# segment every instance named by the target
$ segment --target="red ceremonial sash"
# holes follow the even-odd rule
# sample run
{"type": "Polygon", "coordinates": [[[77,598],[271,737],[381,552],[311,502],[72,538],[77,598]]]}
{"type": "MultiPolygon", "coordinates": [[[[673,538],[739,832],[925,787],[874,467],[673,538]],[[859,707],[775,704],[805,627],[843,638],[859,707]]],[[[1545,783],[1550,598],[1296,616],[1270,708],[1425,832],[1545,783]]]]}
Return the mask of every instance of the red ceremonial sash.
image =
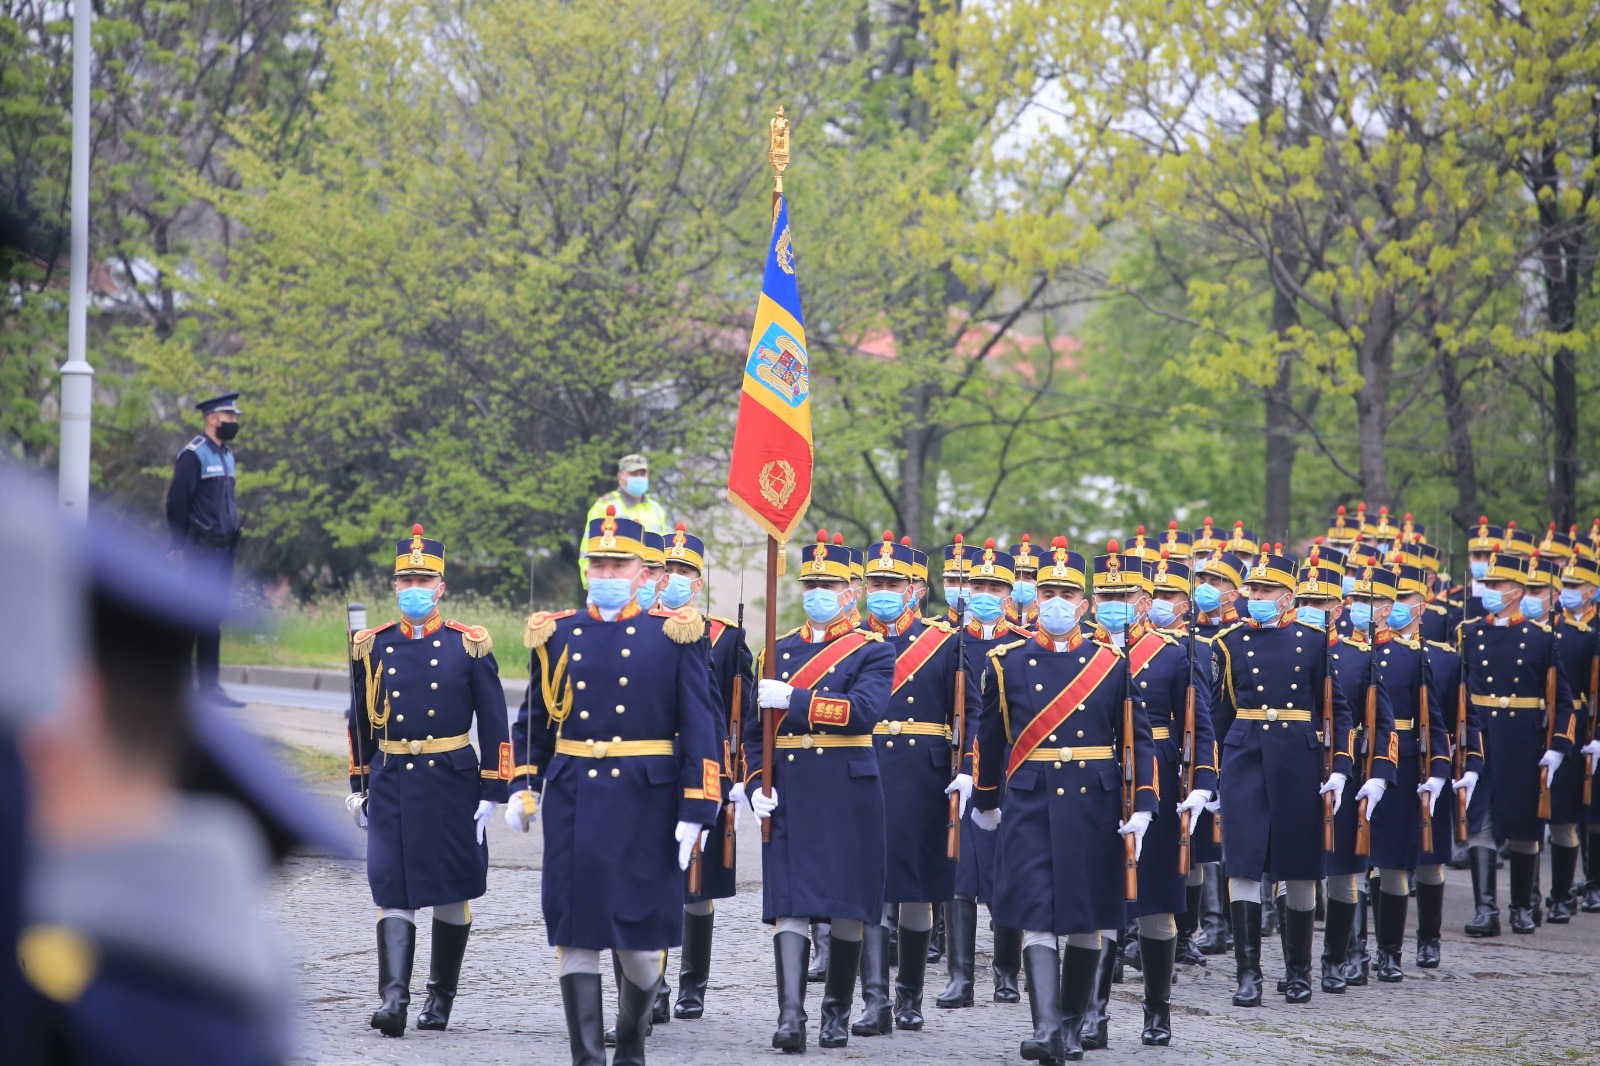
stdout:
{"type": "Polygon", "coordinates": [[[927,627],[923,635],[909,646],[897,659],[892,689],[892,693],[898,691],[938,650],[952,634],[932,627],[927,627]]]}
{"type": "Polygon", "coordinates": [[[1032,720],[1013,744],[1007,767],[1007,778],[1015,772],[1051,733],[1055,732],[1076,710],[1111,672],[1119,657],[1111,649],[1099,648],[1095,655],[1069,686],[1057,696],[1032,720]]]}
{"type": "Polygon", "coordinates": [[[829,670],[860,649],[867,643],[866,635],[855,631],[829,642],[819,654],[794,672],[788,682],[793,688],[811,689],[825,677],[829,670]]]}
{"type": "Polygon", "coordinates": [[[1128,654],[1131,674],[1136,677],[1165,645],[1165,641],[1156,633],[1150,632],[1137,642],[1128,654]]]}

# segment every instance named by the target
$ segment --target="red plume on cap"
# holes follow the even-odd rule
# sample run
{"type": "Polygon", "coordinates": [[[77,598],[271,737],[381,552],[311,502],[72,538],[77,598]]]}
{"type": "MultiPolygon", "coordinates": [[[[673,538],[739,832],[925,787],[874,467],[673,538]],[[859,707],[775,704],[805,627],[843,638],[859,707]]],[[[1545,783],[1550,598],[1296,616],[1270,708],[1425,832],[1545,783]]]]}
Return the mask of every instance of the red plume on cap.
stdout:
{"type": "Polygon", "coordinates": [[[1409,512],[1404,515],[1404,522],[1413,522],[1413,515],[1409,512]]]}
{"type": "Polygon", "coordinates": [[[911,540],[908,535],[902,537],[900,542],[902,546],[911,547],[911,540]]]}
{"type": "Polygon", "coordinates": [[[1487,517],[1480,515],[1479,522],[1480,526],[1488,523],[1487,517]]]}
{"type": "Polygon", "coordinates": [[[1146,527],[1143,525],[1139,525],[1136,529],[1136,535],[1141,537],[1145,536],[1146,532],[1146,527]]]}
{"type": "Polygon", "coordinates": [[[1511,530],[1516,528],[1516,520],[1512,520],[1507,523],[1506,528],[1507,530],[1511,530]]]}
{"type": "Polygon", "coordinates": [[[964,538],[962,534],[958,532],[954,537],[954,542],[958,544],[964,543],[964,538]]]}
{"type": "Polygon", "coordinates": [[[1275,542],[1273,547],[1273,551],[1277,553],[1281,554],[1283,550],[1283,546],[1281,542],[1275,542]]]}
{"type": "Polygon", "coordinates": [[[414,525],[412,531],[414,536],[422,536],[424,532],[423,526],[419,523],[414,525]]]}
{"type": "Polygon", "coordinates": [[[1168,527],[1171,530],[1176,530],[1178,527],[1178,522],[1175,520],[1171,520],[1168,527]]]}
{"type": "Polygon", "coordinates": [[[1052,548],[1059,548],[1063,549],[1068,547],[1068,542],[1066,536],[1056,536],[1051,543],[1052,548]]]}
{"type": "Polygon", "coordinates": [[[1161,559],[1167,559],[1169,556],[1169,550],[1164,544],[1160,550],[1159,554],[1161,559]]]}
{"type": "Polygon", "coordinates": [[[1324,542],[1324,537],[1319,535],[1320,536],[1315,537],[1313,543],[1319,546],[1324,542]]]}
{"type": "Polygon", "coordinates": [[[686,526],[684,522],[680,522],[675,525],[675,531],[682,532],[686,531],[686,526]]]}
{"type": "Polygon", "coordinates": [[[1214,524],[1212,516],[1206,516],[1203,522],[1203,526],[1211,526],[1214,524]]]}
{"type": "Polygon", "coordinates": [[[1021,542],[1024,544],[1029,544],[1031,540],[1030,534],[1026,533],[1021,535],[1021,542]]]}
{"type": "Polygon", "coordinates": [[[1343,505],[1339,505],[1336,511],[1336,515],[1343,516],[1347,514],[1347,508],[1343,505]]]}
{"type": "Polygon", "coordinates": [[[1549,531],[1553,532],[1557,529],[1557,525],[1553,520],[1549,525],[1549,531]]]}
{"type": "Polygon", "coordinates": [[[1110,539],[1107,543],[1107,551],[1111,554],[1115,554],[1119,552],[1119,545],[1117,539],[1110,539]]]}
{"type": "Polygon", "coordinates": [[[1242,529],[1244,524],[1242,520],[1236,520],[1235,525],[1235,529],[1242,529]]]}
{"type": "Polygon", "coordinates": [[[1308,557],[1308,565],[1315,568],[1320,562],[1320,538],[1318,538],[1319,546],[1314,546],[1311,550],[1308,557]]]}
{"type": "Polygon", "coordinates": [[[842,532],[835,532],[833,535],[833,544],[836,546],[843,546],[844,540],[842,532]]]}
{"type": "Polygon", "coordinates": [[[817,542],[825,544],[827,541],[827,533],[825,529],[819,529],[817,533],[817,542]]]}
{"type": "Polygon", "coordinates": [[[891,530],[886,529],[883,534],[883,540],[887,542],[893,542],[893,535],[891,530]]]}
{"type": "Polygon", "coordinates": [[[985,549],[994,549],[996,545],[994,538],[990,537],[985,540],[985,549]]]}
{"type": "Polygon", "coordinates": [[[615,517],[616,513],[616,508],[614,504],[607,505],[606,513],[608,517],[615,517]]]}
{"type": "Polygon", "coordinates": [[[1389,512],[1389,508],[1386,506],[1380,506],[1380,516],[1387,516],[1389,512]]]}

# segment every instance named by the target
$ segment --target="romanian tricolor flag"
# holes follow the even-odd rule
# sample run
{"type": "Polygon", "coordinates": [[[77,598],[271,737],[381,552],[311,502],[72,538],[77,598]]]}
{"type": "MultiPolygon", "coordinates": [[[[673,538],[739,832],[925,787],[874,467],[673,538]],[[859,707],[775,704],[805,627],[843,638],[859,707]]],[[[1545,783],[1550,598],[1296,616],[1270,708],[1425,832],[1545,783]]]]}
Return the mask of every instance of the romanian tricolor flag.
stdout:
{"type": "Polygon", "coordinates": [[[781,196],[776,208],[764,278],[746,363],[728,481],[729,497],[772,536],[784,542],[803,519],[811,497],[813,456],[808,358],[786,202],[781,196]]]}

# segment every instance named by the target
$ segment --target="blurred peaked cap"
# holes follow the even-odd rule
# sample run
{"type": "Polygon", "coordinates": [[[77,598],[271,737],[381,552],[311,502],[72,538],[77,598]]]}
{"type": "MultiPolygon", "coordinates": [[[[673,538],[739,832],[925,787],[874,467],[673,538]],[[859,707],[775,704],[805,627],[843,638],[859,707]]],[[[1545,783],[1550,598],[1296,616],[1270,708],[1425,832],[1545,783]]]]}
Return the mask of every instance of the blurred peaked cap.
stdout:
{"type": "Polygon", "coordinates": [[[6,640],[0,643],[0,724],[17,724],[49,714],[60,702],[62,681],[78,664],[84,652],[81,529],[62,520],[55,494],[43,483],[0,461],[0,537],[14,563],[7,580],[7,594],[14,607],[26,612],[25,625],[15,625],[6,640]]]}
{"type": "Polygon", "coordinates": [[[630,453],[618,459],[618,472],[625,472],[642,469],[648,471],[648,462],[645,455],[637,453],[630,453]]]}
{"type": "Polygon", "coordinates": [[[214,397],[196,404],[196,409],[203,414],[222,412],[240,413],[236,401],[241,394],[237,392],[231,392],[214,397]]]}

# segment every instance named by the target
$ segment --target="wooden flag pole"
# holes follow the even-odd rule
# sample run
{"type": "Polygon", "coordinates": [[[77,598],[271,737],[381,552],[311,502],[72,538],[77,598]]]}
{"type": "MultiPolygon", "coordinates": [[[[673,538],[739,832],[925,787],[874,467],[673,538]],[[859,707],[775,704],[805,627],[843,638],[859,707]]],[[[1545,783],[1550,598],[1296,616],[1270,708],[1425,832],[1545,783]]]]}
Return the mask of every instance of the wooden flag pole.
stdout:
{"type": "MultiPolygon", "coordinates": [[[[765,597],[763,678],[775,678],[774,649],[777,637],[777,581],[780,563],[780,547],[777,539],[769,534],[767,540],[765,579],[765,597]]],[[[782,195],[782,175],[789,162],[789,142],[790,126],[780,105],[769,125],[769,162],[775,171],[771,206],[774,225],[782,195]]],[[[776,711],[763,710],[762,791],[768,797],[772,796],[773,752],[779,715],[776,711]]],[[[769,816],[760,823],[763,844],[771,841],[771,820],[769,816]]]]}

